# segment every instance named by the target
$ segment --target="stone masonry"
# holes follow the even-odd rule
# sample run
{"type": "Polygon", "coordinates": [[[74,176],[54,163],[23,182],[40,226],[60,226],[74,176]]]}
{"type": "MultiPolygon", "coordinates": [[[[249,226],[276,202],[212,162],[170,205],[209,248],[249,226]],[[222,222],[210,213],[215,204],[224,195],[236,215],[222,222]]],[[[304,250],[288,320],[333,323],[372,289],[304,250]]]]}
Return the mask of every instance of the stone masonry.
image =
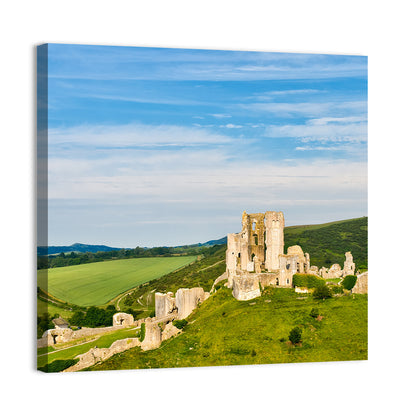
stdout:
{"type": "Polygon", "coordinates": [[[264,213],[248,214],[244,211],[242,218],[242,232],[235,234],[228,234],[227,239],[226,264],[226,270],[228,281],[228,287],[232,288],[234,297],[239,300],[249,300],[259,296],[263,286],[292,287],[292,278],[295,273],[308,273],[310,269],[310,258],[308,253],[304,253],[299,245],[289,247],[286,254],[284,254],[284,216],[282,212],[268,211],[264,213]]]}

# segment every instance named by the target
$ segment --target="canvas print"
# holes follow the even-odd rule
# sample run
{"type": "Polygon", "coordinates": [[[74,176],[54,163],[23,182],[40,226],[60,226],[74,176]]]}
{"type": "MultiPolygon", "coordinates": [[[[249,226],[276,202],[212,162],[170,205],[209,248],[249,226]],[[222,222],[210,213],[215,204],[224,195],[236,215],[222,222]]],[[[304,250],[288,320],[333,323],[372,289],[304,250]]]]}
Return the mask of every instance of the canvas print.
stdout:
{"type": "Polygon", "coordinates": [[[65,372],[367,360],[367,332],[368,261],[367,248],[367,56],[344,55],[58,44],[44,44],[37,47],[37,194],[37,369],[43,372],[65,372]]]}

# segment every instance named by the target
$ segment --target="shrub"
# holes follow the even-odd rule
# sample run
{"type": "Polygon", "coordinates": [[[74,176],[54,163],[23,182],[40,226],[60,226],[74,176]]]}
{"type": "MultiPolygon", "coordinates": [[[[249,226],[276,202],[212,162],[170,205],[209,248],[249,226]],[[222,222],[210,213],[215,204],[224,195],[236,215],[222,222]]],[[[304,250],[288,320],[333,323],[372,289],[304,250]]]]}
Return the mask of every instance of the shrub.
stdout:
{"type": "Polygon", "coordinates": [[[310,313],[310,316],[313,318],[317,318],[319,315],[319,310],[317,308],[313,308],[310,313]]]}
{"type": "Polygon", "coordinates": [[[175,320],[172,322],[174,326],[178,328],[179,329],[183,329],[188,323],[189,322],[185,319],[181,319],[183,320],[175,320]]]}
{"type": "Polygon", "coordinates": [[[325,280],[315,275],[311,274],[300,274],[298,273],[293,275],[293,285],[299,287],[315,288],[319,286],[325,285],[325,280]]]}
{"type": "Polygon", "coordinates": [[[353,275],[348,275],[343,279],[342,284],[342,285],[346,290],[350,290],[354,287],[357,280],[357,276],[353,275]]]}
{"type": "Polygon", "coordinates": [[[316,287],[313,293],[313,297],[316,299],[323,299],[330,298],[332,295],[330,288],[326,285],[322,286],[318,286],[317,289],[316,287]]]}
{"type": "Polygon", "coordinates": [[[140,342],[144,342],[143,341],[145,338],[146,329],[145,327],[145,323],[141,323],[140,330],[140,342]]]}
{"type": "Polygon", "coordinates": [[[343,292],[343,287],[338,285],[332,285],[331,288],[333,294],[342,294],[343,292]]]}
{"type": "Polygon", "coordinates": [[[302,339],[302,329],[298,327],[294,327],[290,332],[289,337],[289,339],[293,345],[300,343],[302,339]]]}
{"type": "Polygon", "coordinates": [[[78,362],[78,359],[69,359],[65,360],[56,360],[44,366],[39,368],[40,371],[47,372],[60,372],[74,365],[78,362]]]}

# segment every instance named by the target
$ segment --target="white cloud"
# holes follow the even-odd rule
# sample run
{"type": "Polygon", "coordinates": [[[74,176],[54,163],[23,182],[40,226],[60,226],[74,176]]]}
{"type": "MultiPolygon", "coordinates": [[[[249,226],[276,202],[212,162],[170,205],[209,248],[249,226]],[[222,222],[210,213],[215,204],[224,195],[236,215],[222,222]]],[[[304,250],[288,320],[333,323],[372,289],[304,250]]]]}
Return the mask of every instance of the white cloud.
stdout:
{"type": "Polygon", "coordinates": [[[195,128],[171,125],[160,125],[156,126],[140,124],[119,125],[87,125],[72,127],[64,129],[49,129],[49,142],[51,146],[61,144],[89,146],[104,147],[125,147],[132,146],[136,147],[157,146],[193,146],[207,144],[214,144],[229,143],[232,139],[226,136],[211,132],[203,128],[195,128]]]}
{"type": "Polygon", "coordinates": [[[238,129],[244,127],[241,125],[237,125],[230,123],[229,123],[225,125],[221,125],[218,127],[225,128],[234,129],[238,129]]]}
{"type": "Polygon", "coordinates": [[[225,114],[212,114],[210,115],[216,118],[231,118],[231,115],[225,114]]]}
{"type": "Polygon", "coordinates": [[[261,93],[254,94],[252,98],[254,98],[261,101],[270,101],[277,97],[288,95],[305,94],[310,94],[314,93],[323,92],[323,91],[315,89],[297,89],[293,90],[284,90],[272,91],[268,91],[261,93]]]}
{"type": "Polygon", "coordinates": [[[361,115],[366,113],[367,109],[367,101],[352,101],[350,102],[313,102],[291,103],[262,103],[240,104],[240,107],[250,111],[270,113],[280,117],[288,117],[296,115],[300,116],[317,118],[324,117],[345,117],[345,113],[348,111],[351,116],[361,115]]]}

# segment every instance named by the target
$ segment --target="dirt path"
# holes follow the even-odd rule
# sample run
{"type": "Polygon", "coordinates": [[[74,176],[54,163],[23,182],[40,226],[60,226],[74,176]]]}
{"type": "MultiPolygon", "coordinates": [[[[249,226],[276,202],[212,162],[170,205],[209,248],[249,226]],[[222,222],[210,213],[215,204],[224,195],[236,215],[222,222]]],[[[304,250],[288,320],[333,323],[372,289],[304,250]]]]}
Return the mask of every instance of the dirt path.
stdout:
{"type": "Polygon", "coordinates": [[[225,260],[221,260],[211,265],[199,270],[200,271],[202,271],[213,267],[220,263],[225,262],[225,260]]]}

